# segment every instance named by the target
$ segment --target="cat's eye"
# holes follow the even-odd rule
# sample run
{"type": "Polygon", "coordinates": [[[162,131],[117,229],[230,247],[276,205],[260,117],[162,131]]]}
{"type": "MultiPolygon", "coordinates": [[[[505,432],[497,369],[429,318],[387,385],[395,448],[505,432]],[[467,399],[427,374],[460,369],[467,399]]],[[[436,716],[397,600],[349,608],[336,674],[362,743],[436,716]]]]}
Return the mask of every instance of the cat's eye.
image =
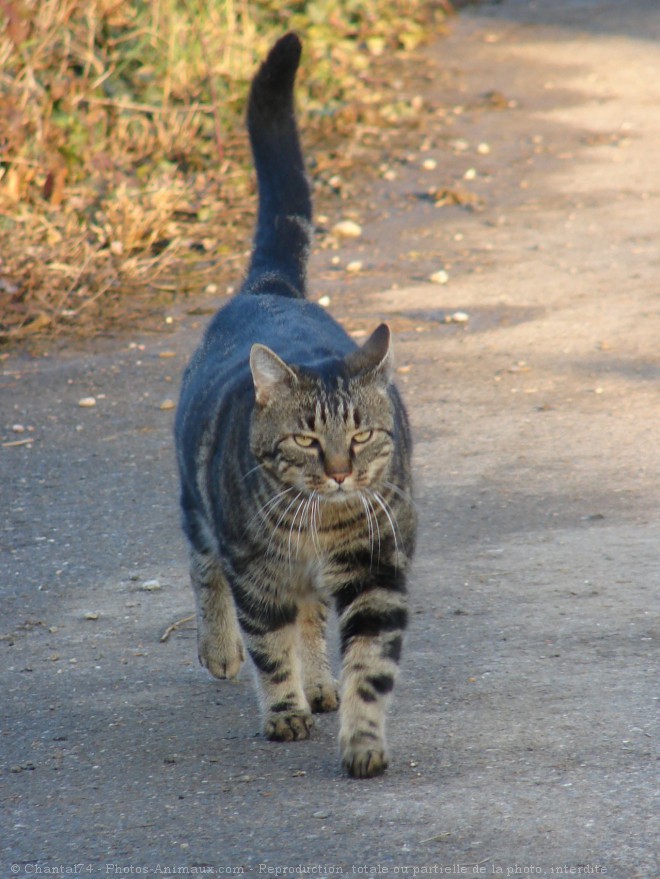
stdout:
{"type": "Polygon", "coordinates": [[[313,446],[316,442],[315,438],[311,436],[303,434],[294,434],[293,438],[297,445],[303,448],[309,448],[313,446]]]}
{"type": "Polygon", "coordinates": [[[373,431],[369,430],[359,432],[353,435],[352,441],[357,444],[363,444],[367,442],[372,437],[373,431]]]}

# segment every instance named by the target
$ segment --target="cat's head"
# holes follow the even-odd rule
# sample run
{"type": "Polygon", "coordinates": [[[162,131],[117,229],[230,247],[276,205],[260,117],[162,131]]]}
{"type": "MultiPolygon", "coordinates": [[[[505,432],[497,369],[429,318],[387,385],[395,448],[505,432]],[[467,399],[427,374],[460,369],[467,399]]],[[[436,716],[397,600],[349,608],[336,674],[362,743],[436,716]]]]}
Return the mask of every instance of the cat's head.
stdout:
{"type": "Polygon", "coordinates": [[[256,344],[252,347],[250,361],[255,393],[255,403],[251,431],[251,448],[259,463],[285,485],[308,492],[316,491],[326,499],[344,500],[364,488],[377,488],[379,481],[387,471],[393,451],[394,405],[388,390],[393,370],[389,328],[382,323],[362,347],[342,358],[325,364],[318,371],[288,364],[266,346],[256,344]]]}

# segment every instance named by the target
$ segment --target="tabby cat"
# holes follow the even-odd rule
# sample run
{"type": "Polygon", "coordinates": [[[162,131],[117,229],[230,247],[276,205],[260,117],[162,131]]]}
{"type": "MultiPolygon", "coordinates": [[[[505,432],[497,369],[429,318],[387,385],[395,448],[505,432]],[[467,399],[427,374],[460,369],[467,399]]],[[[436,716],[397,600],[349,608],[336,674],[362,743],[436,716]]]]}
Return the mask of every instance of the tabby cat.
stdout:
{"type": "Polygon", "coordinates": [[[309,738],[313,713],[337,710],[340,696],[326,653],[325,628],[331,602],[339,615],[343,668],[341,681],[340,753],[346,771],[357,778],[378,775],[388,767],[384,727],[387,702],[393,688],[407,618],[405,581],[416,537],[410,473],[411,442],[405,410],[392,382],[392,360],[389,328],[382,323],[360,348],[322,308],[306,299],[306,268],[312,233],[311,197],[294,116],[293,89],[302,47],[296,34],[287,34],[275,44],[253,80],[248,105],[248,128],[257,172],[259,207],[253,254],[246,279],[239,293],[216,313],[185,374],[175,426],[184,528],[190,545],[192,582],[196,596],[199,659],[215,678],[235,678],[245,658],[244,642],[255,668],[263,714],[263,731],[268,740],[287,741],[309,738]]]}

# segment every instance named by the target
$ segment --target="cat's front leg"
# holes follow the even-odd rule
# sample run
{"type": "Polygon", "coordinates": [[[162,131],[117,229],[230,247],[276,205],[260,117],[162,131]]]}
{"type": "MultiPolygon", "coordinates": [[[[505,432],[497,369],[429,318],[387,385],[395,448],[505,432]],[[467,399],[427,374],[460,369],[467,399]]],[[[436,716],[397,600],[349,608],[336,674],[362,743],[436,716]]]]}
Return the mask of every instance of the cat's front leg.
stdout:
{"type": "Polygon", "coordinates": [[[245,659],[245,652],[239,628],[233,598],[227,581],[216,558],[212,554],[202,553],[191,547],[190,560],[190,574],[196,601],[198,656],[200,662],[215,678],[236,678],[245,659]]]}
{"type": "Polygon", "coordinates": [[[341,646],[343,658],[340,715],[340,750],[342,762],[350,776],[364,778],[381,774],[388,766],[388,757],[385,733],[386,711],[395,681],[407,617],[404,575],[393,566],[379,565],[379,569],[365,577],[346,584],[337,596],[340,619],[341,646]]]}

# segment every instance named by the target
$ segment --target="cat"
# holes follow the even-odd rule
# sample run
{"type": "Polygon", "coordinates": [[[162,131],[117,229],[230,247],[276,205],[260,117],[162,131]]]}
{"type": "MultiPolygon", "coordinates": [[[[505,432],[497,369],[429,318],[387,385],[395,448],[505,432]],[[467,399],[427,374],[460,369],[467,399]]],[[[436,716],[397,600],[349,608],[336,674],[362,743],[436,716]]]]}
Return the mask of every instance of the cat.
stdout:
{"type": "Polygon", "coordinates": [[[252,259],[242,289],[215,314],[184,375],[175,425],[183,526],[190,548],[190,574],[196,598],[199,660],[217,678],[235,678],[248,652],[253,663],[263,715],[263,734],[272,741],[308,739],[313,726],[312,713],[340,710],[340,757],[349,776],[368,777],[382,773],[388,764],[385,728],[386,707],[393,688],[407,619],[406,578],[416,541],[411,482],[411,437],[405,409],[392,380],[393,366],[389,328],[382,323],[360,348],[323,308],[305,298],[308,256],[313,232],[311,196],[294,113],[294,85],[302,48],[299,38],[290,32],[276,43],[254,77],[248,101],[247,124],[257,175],[259,204],[252,259]],[[342,655],[341,698],[331,672],[324,638],[330,604],[338,612],[342,655]]]}

